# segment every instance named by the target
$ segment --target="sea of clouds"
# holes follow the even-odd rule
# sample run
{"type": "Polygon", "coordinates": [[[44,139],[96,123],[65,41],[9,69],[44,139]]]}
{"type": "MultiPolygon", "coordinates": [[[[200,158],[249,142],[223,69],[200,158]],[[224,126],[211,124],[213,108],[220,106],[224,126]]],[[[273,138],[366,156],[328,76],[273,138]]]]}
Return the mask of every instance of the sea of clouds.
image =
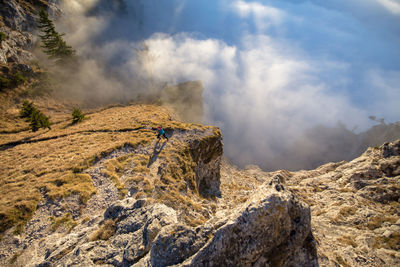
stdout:
{"type": "MultiPolygon", "coordinates": [[[[131,99],[142,93],[158,91],[164,83],[172,84],[192,80],[201,80],[204,86],[205,123],[218,125],[224,134],[225,154],[238,165],[257,164],[268,170],[283,168],[291,169],[308,168],[309,164],[299,165],[297,155],[288,153],[309,130],[320,125],[333,128],[342,127],[358,132],[366,130],[374,124],[367,116],[373,115],[391,122],[399,121],[400,115],[400,49],[400,2],[393,0],[345,0],[308,1],[296,0],[278,1],[210,0],[116,0],[112,1],[90,0],[64,0],[61,6],[64,15],[57,22],[57,28],[66,33],[66,40],[75,47],[82,60],[81,74],[74,86],[77,95],[115,101],[131,99]]],[[[307,158],[305,151],[326,150],[315,145],[308,139],[309,145],[303,147],[302,157],[307,158]]]]}

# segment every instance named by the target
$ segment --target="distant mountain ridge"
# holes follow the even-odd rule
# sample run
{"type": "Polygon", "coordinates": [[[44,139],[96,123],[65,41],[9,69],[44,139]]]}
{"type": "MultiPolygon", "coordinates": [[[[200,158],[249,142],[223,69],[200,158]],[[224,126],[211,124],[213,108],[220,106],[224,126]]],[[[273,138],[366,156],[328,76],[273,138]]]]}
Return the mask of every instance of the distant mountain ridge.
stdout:
{"type": "Polygon", "coordinates": [[[331,162],[336,162],[344,160],[349,161],[359,156],[369,147],[379,146],[386,142],[391,142],[400,138],[400,122],[386,124],[383,123],[376,125],[364,132],[358,134],[348,130],[345,126],[340,124],[336,127],[317,126],[309,129],[284,151],[272,160],[259,165],[267,170],[280,169],[294,170],[307,169],[313,169],[326,163],[331,162]]]}

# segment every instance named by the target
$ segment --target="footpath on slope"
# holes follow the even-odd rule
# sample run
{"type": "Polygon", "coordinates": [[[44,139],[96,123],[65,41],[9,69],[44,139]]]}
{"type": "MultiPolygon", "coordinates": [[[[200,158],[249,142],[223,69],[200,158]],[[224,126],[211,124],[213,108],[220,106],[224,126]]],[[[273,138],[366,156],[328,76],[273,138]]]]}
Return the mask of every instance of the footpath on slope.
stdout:
{"type": "MultiPolygon", "coordinates": [[[[66,195],[61,198],[52,196],[47,184],[35,186],[42,196],[42,201],[38,203],[36,210],[22,233],[14,235],[10,232],[1,240],[0,245],[2,251],[0,258],[4,264],[17,258],[26,262],[40,256],[35,253],[46,245],[42,240],[57,240],[67,232],[75,228],[76,230],[97,224],[103,216],[104,210],[116,201],[124,197],[124,195],[131,196],[140,192],[144,198],[143,188],[151,191],[155,187],[154,182],[150,178],[159,177],[164,167],[169,167],[165,162],[169,156],[177,157],[180,155],[175,155],[187,141],[194,137],[200,139],[214,133],[212,128],[185,125],[171,121],[169,115],[164,115],[165,110],[161,109],[158,114],[154,112],[154,107],[144,106],[122,108],[118,107],[103,111],[99,118],[99,114],[92,114],[88,121],[83,123],[78,130],[65,128],[62,124],[55,128],[55,131],[41,133],[44,137],[34,137],[31,142],[20,142],[13,146],[8,146],[6,150],[8,155],[11,156],[26,150],[26,146],[46,147],[48,152],[54,154],[69,150],[72,156],[60,156],[64,158],[71,158],[71,162],[76,166],[74,159],[81,153],[82,148],[88,150],[89,146],[84,144],[89,141],[91,146],[96,145],[106,153],[100,152],[85,170],[85,164],[77,169],[79,173],[88,177],[96,193],[89,196],[87,202],[83,203],[79,192],[66,195]],[[139,122],[139,124],[148,125],[128,129],[118,116],[122,116],[129,124],[133,123],[125,118],[127,114],[134,112],[136,118],[151,118],[152,121],[139,122]],[[156,142],[155,125],[163,125],[171,138],[169,142],[156,142]],[[123,168],[110,170],[110,166],[114,168],[113,164],[122,158],[123,168]],[[117,143],[112,149],[108,148],[98,142],[112,143],[113,141],[117,143]],[[136,187],[128,187],[131,182],[139,182],[136,187]],[[93,125],[93,121],[99,121],[104,124],[99,126],[93,125]],[[75,149],[67,149],[71,145],[75,146],[75,142],[80,146],[75,149]],[[160,167],[159,156],[164,163],[160,167]],[[64,134],[59,135],[60,131],[69,131],[64,134]],[[57,148],[52,148],[53,144],[57,144],[57,148]],[[130,142],[138,138],[137,142],[130,142]]],[[[72,181],[63,178],[60,173],[61,177],[50,181],[57,188],[62,188],[72,181]]],[[[11,167],[15,167],[17,163],[9,161],[11,167]]],[[[50,172],[49,175],[56,176],[57,172],[50,172]]],[[[172,197],[169,202],[177,202],[172,197]]],[[[39,180],[46,175],[41,174],[39,180]]],[[[139,125],[134,120],[133,125],[139,125]]],[[[51,167],[58,167],[54,163],[51,167]]],[[[35,167],[41,166],[39,162],[35,167]]],[[[34,153],[33,158],[38,158],[34,153]]]]}

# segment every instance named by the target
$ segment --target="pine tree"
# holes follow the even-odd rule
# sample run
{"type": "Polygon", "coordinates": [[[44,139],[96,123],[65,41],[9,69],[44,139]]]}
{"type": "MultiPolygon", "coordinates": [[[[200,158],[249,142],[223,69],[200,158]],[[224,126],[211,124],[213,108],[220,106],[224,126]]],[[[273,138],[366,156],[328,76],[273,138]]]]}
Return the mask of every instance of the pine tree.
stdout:
{"type": "Polygon", "coordinates": [[[85,118],[85,116],[81,111],[79,108],[74,108],[72,114],[73,121],[71,122],[74,124],[82,122],[85,118]]]}
{"type": "Polygon", "coordinates": [[[59,34],[55,29],[53,21],[48,17],[48,13],[44,10],[41,10],[39,13],[38,27],[42,33],[39,37],[41,38],[42,43],[41,47],[43,48],[45,53],[49,56],[49,58],[55,59],[56,63],[62,64],[74,59],[75,55],[75,50],[65,42],[62,37],[66,34],[59,34]]]}
{"type": "Polygon", "coordinates": [[[51,129],[51,124],[49,120],[50,118],[46,116],[39,110],[34,106],[32,102],[26,101],[25,100],[20,111],[20,116],[21,118],[25,118],[27,122],[30,122],[30,126],[33,132],[35,132],[41,128],[46,128],[51,129]]]}

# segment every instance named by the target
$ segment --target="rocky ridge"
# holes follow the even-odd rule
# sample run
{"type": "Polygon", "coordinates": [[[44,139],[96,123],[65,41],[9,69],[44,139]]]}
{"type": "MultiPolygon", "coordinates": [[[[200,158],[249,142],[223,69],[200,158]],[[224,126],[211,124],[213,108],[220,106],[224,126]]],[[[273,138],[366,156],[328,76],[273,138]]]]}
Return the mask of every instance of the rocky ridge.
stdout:
{"type": "MultiPolygon", "coordinates": [[[[47,195],[45,188],[41,191],[43,200],[21,234],[13,234],[10,230],[0,242],[0,264],[6,266],[56,266],[60,265],[151,266],[179,265],[190,266],[229,266],[233,265],[278,266],[399,266],[400,209],[399,204],[399,141],[370,149],[360,157],[350,162],[329,163],[311,171],[265,173],[254,165],[241,170],[222,158],[222,138],[215,130],[174,125],[165,129],[172,138],[170,143],[149,142],[138,146],[127,145],[109,151],[90,166],[82,171],[82,175],[88,175],[97,191],[83,206],[78,194],[55,199],[47,195]],[[136,161],[124,167],[122,175],[117,179],[106,172],[115,161],[126,157],[144,159],[142,166],[136,161]],[[173,157],[164,157],[166,151],[173,153],[173,157]],[[168,191],[171,184],[179,190],[168,191]]],[[[7,37],[0,50],[0,61],[13,70],[30,71],[28,63],[34,58],[31,53],[35,39],[33,35],[34,9],[42,6],[49,7],[47,1],[37,0],[29,1],[5,0],[0,2],[2,22],[0,29],[7,37]]],[[[110,133],[123,134],[138,130],[114,129],[110,133]]],[[[149,133],[153,129],[147,125],[139,130],[149,133]]],[[[62,186],[62,181],[54,180],[55,186],[62,186]]],[[[90,131],[107,131],[95,128],[90,131]]],[[[66,139],[73,135],[65,134],[66,139]]]]}
{"type": "Polygon", "coordinates": [[[58,10],[56,5],[44,0],[23,1],[11,0],[2,0],[0,3],[0,31],[5,34],[5,38],[1,43],[0,48],[0,63],[7,64],[22,64],[29,65],[31,61],[35,59],[35,57],[32,53],[32,49],[37,41],[37,37],[34,33],[36,29],[36,19],[38,10],[42,8],[46,9],[55,14],[58,10]]]}
{"type": "MultiPolygon", "coordinates": [[[[201,211],[190,211],[195,217],[205,213],[209,214],[208,220],[192,226],[182,219],[189,210],[157,200],[157,187],[148,197],[139,197],[139,191],[132,187],[124,198],[119,200],[115,184],[104,181],[95,187],[109,188],[93,196],[95,203],[101,202],[105,205],[87,204],[89,208],[79,216],[91,214],[69,231],[66,224],[55,232],[50,231],[51,221],[34,228],[43,234],[33,237],[33,232],[23,237],[9,239],[15,246],[14,254],[22,248],[13,264],[17,266],[51,266],[56,265],[103,266],[246,266],[396,266],[400,259],[398,254],[400,210],[399,200],[400,140],[367,150],[362,156],[352,161],[326,164],[312,171],[287,172],[281,171],[267,173],[255,166],[250,166],[242,171],[221,158],[223,152],[214,153],[221,146],[220,139],[203,143],[198,141],[215,134],[199,131],[193,132],[177,131],[176,135],[169,129],[172,143],[185,140],[192,148],[195,169],[202,162],[214,163],[203,165],[203,178],[219,179],[220,183],[209,183],[207,195],[210,199],[203,199],[201,211]]],[[[151,154],[151,147],[125,147],[111,153],[87,170],[93,177],[109,160],[133,153],[151,154]]],[[[162,175],[159,169],[166,167],[161,161],[155,160],[153,168],[148,175],[162,175]]],[[[55,209],[48,203],[40,206],[54,213],[55,209]]],[[[35,224],[36,215],[28,225],[28,229],[35,224]]],[[[63,200],[71,209],[71,198],[63,200]]],[[[127,167],[126,175],[133,170],[127,167]]]]}
{"type": "MultiPolygon", "coordinates": [[[[317,265],[315,246],[311,232],[309,207],[288,189],[279,175],[247,172],[249,180],[237,179],[224,171],[233,167],[222,159],[222,137],[218,128],[164,121],[165,129],[170,141],[157,142],[149,121],[135,128],[121,129],[121,118],[128,119],[126,115],[139,111],[148,110],[144,118],[149,118],[155,108],[133,107],[107,109],[100,114],[92,114],[90,119],[82,123],[77,133],[73,129],[52,138],[59,131],[66,131],[63,125],[58,125],[51,131],[42,133],[43,137],[32,139],[32,144],[46,146],[66,140],[65,150],[74,149],[69,141],[91,134],[92,138],[79,139],[81,144],[104,135],[98,142],[106,142],[106,136],[112,134],[115,143],[126,134],[141,141],[128,143],[104,153],[87,167],[75,170],[83,176],[90,178],[96,191],[85,203],[78,194],[69,194],[61,198],[54,198],[52,191],[64,186],[69,181],[62,178],[52,178],[49,184],[41,187],[42,200],[21,233],[13,235],[13,228],[7,231],[0,242],[1,251],[0,258],[1,265],[24,266],[48,266],[69,265],[92,266],[103,264],[113,266],[159,266],[176,265],[193,266],[208,265],[213,266],[253,264],[264,266],[268,264],[313,266],[317,265]]],[[[4,148],[8,153],[19,153],[17,148],[25,144],[20,143],[4,148]]]]}
{"type": "Polygon", "coordinates": [[[310,205],[312,221],[312,231],[317,243],[319,262],[320,266],[334,266],[338,264],[345,266],[396,266],[400,264],[400,178],[400,139],[392,143],[386,143],[379,147],[370,148],[359,157],[349,162],[344,161],[336,163],[329,163],[311,171],[287,172],[285,176],[287,185],[306,202],[310,205]]]}

